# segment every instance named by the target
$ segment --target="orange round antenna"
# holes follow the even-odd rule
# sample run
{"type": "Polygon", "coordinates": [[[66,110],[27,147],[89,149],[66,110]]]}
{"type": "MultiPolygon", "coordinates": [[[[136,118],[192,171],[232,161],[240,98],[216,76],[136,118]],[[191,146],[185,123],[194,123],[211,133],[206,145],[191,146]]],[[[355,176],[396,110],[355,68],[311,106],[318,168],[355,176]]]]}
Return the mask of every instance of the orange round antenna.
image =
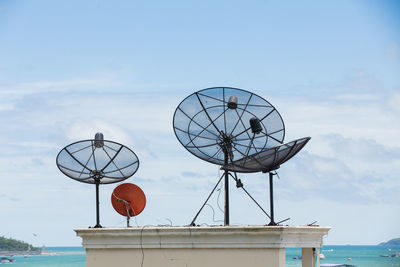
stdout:
{"type": "Polygon", "coordinates": [[[144,193],[141,188],[134,184],[130,183],[123,183],[116,187],[113,191],[111,198],[112,206],[117,212],[123,216],[132,217],[140,214],[143,210],[146,204],[146,198],[144,193]],[[129,215],[128,213],[129,210],[129,215]]]}

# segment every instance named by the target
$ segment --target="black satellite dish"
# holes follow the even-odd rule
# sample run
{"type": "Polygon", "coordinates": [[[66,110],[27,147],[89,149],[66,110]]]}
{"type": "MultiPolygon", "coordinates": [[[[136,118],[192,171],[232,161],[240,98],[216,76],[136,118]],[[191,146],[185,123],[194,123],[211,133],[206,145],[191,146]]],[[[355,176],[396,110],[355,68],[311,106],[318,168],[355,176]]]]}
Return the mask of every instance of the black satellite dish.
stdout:
{"type": "Polygon", "coordinates": [[[97,132],[95,139],[79,141],[71,144],[63,148],[59,153],[56,160],[57,166],[62,173],[71,178],[80,182],[92,184],[96,184],[96,224],[93,228],[101,228],[99,217],[99,184],[109,184],[119,182],[132,176],[138,170],[139,164],[139,160],[136,154],[129,148],[119,143],[103,139],[103,134],[97,132]]]}
{"type": "Polygon", "coordinates": [[[310,137],[300,139],[284,144],[285,129],[283,121],[278,111],[268,101],[257,95],[241,89],[226,87],[213,87],[196,92],[188,96],[180,103],[175,112],[173,122],[174,131],[181,144],[190,152],[196,156],[208,162],[219,165],[224,172],[220,179],[191,223],[192,226],[202,209],[223,178],[225,182],[225,212],[224,224],[229,226],[229,188],[228,184],[229,174],[237,183],[237,187],[241,187],[271,220],[270,225],[276,225],[273,216],[273,206],[272,171],[276,170],[280,165],[295,155],[308,141],[310,137]],[[271,216],[267,214],[248,192],[244,189],[240,179],[237,179],[236,172],[242,173],[261,172],[270,172],[270,194],[271,216]],[[235,173],[234,177],[230,172],[235,173]]]}
{"type": "Polygon", "coordinates": [[[291,158],[301,150],[311,138],[309,136],[304,138],[298,139],[290,142],[279,145],[278,146],[261,150],[255,153],[231,162],[227,165],[221,167],[221,169],[236,172],[244,173],[261,172],[265,173],[270,172],[279,168],[279,166],[291,158]]]}

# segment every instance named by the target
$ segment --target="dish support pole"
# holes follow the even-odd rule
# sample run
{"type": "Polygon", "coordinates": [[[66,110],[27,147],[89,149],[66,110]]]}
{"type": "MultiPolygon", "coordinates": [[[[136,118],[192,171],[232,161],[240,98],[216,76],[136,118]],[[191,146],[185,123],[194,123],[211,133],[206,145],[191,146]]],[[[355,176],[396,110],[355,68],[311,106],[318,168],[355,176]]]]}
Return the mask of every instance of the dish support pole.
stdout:
{"type": "Polygon", "coordinates": [[[269,224],[267,225],[272,226],[276,226],[277,224],[274,220],[274,211],[273,194],[273,175],[275,175],[271,172],[269,172],[269,181],[270,205],[270,218],[271,220],[269,224]]]}
{"type": "Polygon", "coordinates": [[[102,226],[100,224],[100,217],[99,212],[100,214],[99,207],[99,190],[100,180],[99,178],[95,178],[96,194],[96,226],[95,224],[94,228],[102,228],[102,226]]]}
{"type": "MultiPolygon", "coordinates": [[[[224,178],[225,194],[225,198],[224,215],[224,225],[229,225],[229,172],[228,170],[224,170],[224,178]]],[[[224,161],[226,167],[228,164],[228,153],[227,150],[224,154],[224,161]]]]}

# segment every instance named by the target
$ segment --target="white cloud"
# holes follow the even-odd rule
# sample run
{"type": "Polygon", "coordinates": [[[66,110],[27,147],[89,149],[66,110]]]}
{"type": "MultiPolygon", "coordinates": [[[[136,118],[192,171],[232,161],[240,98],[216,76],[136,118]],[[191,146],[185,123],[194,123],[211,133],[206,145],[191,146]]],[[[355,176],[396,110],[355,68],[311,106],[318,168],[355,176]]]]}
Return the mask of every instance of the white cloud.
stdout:
{"type": "Polygon", "coordinates": [[[362,138],[357,139],[351,138],[346,138],[338,134],[324,135],[316,142],[318,142],[325,147],[319,151],[321,156],[327,156],[339,159],[348,163],[349,164],[354,164],[358,162],[369,162],[371,163],[363,168],[369,169],[376,165],[374,164],[382,164],[386,165],[389,163],[393,163],[400,159],[400,147],[393,146],[387,147],[379,143],[375,140],[362,138]]]}
{"type": "Polygon", "coordinates": [[[329,135],[322,138],[325,141],[326,147],[321,155],[313,154],[302,151],[293,159],[283,166],[280,171],[285,179],[285,186],[281,189],[284,191],[287,198],[296,200],[306,198],[323,199],[336,202],[374,203],[382,203],[386,202],[397,203],[399,202],[396,191],[400,190],[400,182],[397,178],[397,174],[400,170],[400,148],[388,148],[374,141],[361,139],[359,140],[347,138],[337,135],[329,135]],[[301,194],[295,192],[302,192],[301,194]]]}
{"type": "MultiPolygon", "coordinates": [[[[397,106],[398,94],[391,92],[378,92],[373,93],[361,94],[359,98],[354,95],[347,95],[345,97],[340,93],[339,95],[333,94],[333,98],[311,100],[306,97],[299,97],[287,99],[279,99],[281,108],[280,112],[284,119],[286,127],[287,140],[293,139],[304,136],[308,136],[315,137],[330,134],[338,134],[355,138],[361,138],[374,140],[388,146],[400,146],[400,140],[397,133],[400,132],[400,111],[397,106]]],[[[313,147],[313,139],[309,144],[313,147]]]]}
{"type": "Polygon", "coordinates": [[[65,129],[64,132],[67,138],[71,141],[76,141],[90,139],[94,139],[94,135],[98,132],[103,133],[105,139],[114,141],[118,140],[119,143],[126,144],[131,144],[132,140],[128,133],[118,126],[108,122],[101,120],[95,120],[90,121],[80,120],[75,121],[70,124],[65,125],[65,129]]]}

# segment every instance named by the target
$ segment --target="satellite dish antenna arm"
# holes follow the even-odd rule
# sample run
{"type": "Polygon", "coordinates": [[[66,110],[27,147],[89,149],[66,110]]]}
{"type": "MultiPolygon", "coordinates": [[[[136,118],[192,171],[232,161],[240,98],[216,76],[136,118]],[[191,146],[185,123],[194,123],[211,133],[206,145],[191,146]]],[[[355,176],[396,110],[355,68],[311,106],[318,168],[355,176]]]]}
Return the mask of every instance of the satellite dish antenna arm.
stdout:
{"type": "MultiPolygon", "coordinates": [[[[110,157],[110,160],[101,170],[102,173],[110,164],[114,162],[114,160],[120,152],[122,150],[123,146],[119,146],[121,147],[119,149],[111,159],[110,157]]],[[[103,147],[103,149],[107,155],[108,156],[109,156],[108,154],[104,149],[103,147]]]]}
{"type": "Polygon", "coordinates": [[[197,97],[199,102],[201,106],[205,112],[205,113],[212,124],[217,131],[218,133],[219,131],[219,130],[214,123],[214,122],[211,118],[207,111],[207,110],[204,106],[198,94],[199,93],[196,93],[196,97],[197,97]]]}
{"type": "MultiPolygon", "coordinates": [[[[125,205],[127,221],[127,227],[130,227],[130,218],[131,218],[130,214],[130,210],[132,206],[131,202],[120,198],[114,194],[114,192],[113,191],[113,195],[117,200],[117,202],[123,202],[125,205]]],[[[132,210],[134,214],[135,217],[136,215],[134,210],[132,207],[132,210]]]]}
{"type": "Polygon", "coordinates": [[[130,227],[130,217],[131,219],[130,213],[130,209],[131,203],[127,201],[122,199],[118,199],[118,201],[123,202],[125,205],[127,216],[126,214],[127,220],[127,227],[130,227]]]}
{"type": "MultiPolygon", "coordinates": [[[[256,133],[253,133],[253,134],[249,142],[249,145],[245,152],[246,155],[243,165],[245,165],[246,161],[248,158],[250,151],[252,147],[253,146],[256,152],[258,152],[255,146],[254,145],[254,140],[256,133]]],[[[236,173],[235,174],[236,176],[236,173]]]]}
{"type": "Polygon", "coordinates": [[[242,110],[242,114],[241,112],[240,116],[236,109],[235,110],[238,116],[238,119],[230,134],[232,135],[237,126],[241,120],[241,119],[245,112],[247,107],[248,107],[248,106],[253,95],[250,95],[250,96],[245,106],[242,110]]]}
{"type": "Polygon", "coordinates": [[[72,159],[73,159],[85,169],[86,169],[91,172],[92,172],[92,170],[83,164],[74,156],[73,155],[66,147],[65,150],[68,154],[69,154],[72,159]]]}

